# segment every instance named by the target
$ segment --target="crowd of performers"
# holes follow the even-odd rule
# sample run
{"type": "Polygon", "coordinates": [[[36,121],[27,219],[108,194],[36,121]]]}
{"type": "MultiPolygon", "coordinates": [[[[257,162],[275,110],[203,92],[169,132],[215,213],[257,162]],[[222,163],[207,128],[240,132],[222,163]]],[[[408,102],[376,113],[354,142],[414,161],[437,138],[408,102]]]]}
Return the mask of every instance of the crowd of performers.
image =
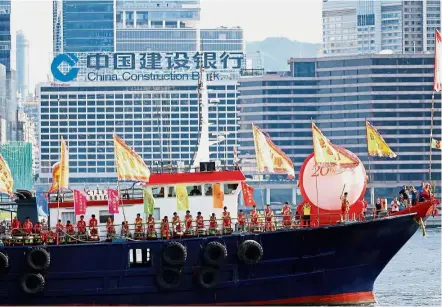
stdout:
{"type": "MultiPolygon", "coordinates": [[[[232,234],[234,229],[230,213],[225,206],[219,220],[213,212],[207,222],[199,211],[195,217],[188,210],[182,220],[176,211],[170,220],[167,215],[159,222],[159,233],[157,227],[158,224],[150,213],[145,223],[138,213],[133,225],[130,225],[127,220],[122,222],[120,236],[136,240],[159,238],[168,239],[172,237],[182,236],[232,234]]],[[[28,216],[22,224],[16,217],[12,220],[11,227],[11,233],[13,237],[18,237],[23,238],[24,244],[31,236],[34,243],[49,243],[64,242],[68,243],[80,241],[99,241],[99,222],[93,213],[88,223],[82,214],[75,225],[68,220],[65,225],[60,219],[52,230],[44,221],[33,224],[28,216]]],[[[237,221],[237,230],[241,232],[248,231],[252,232],[273,231],[278,228],[272,208],[267,204],[263,217],[254,205],[248,216],[241,210],[238,212],[237,221]]],[[[285,203],[282,212],[282,228],[291,228],[294,224],[292,217],[292,210],[289,204],[285,203]]],[[[109,217],[106,223],[106,236],[108,240],[117,237],[116,230],[113,220],[109,217]]]]}
{"type": "MultiPolygon", "coordinates": [[[[150,214],[145,223],[138,213],[132,228],[127,220],[122,222],[120,236],[136,240],[161,238],[166,239],[173,237],[204,235],[231,234],[234,230],[230,213],[225,206],[219,220],[213,212],[207,222],[199,211],[194,218],[188,209],[182,220],[175,211],[170,221],[167,215],[160,221],[158,230],[154,217],[150,214]]],[[[68,220],[65,224],[59,219],[54,230],[50,228],[45,222],[33,224],[28,217],[22,223],[15,217],[11,222],[11,236],[22,236],[24,243],[32,235],[34,243],[52,243],[59,240],[64,242],[89,241],[99,241],[99,223],[93,213],[87,224],[83,214],[75,225],[68,220]]],[[[267,204],[262,216],[254,205],[247,217],[243,210],[239,210],[236,225],[239,232],[252,232],[273,231],[277,229],[290,229],[294,227],[310,227],[311,204],[303,203],[301,210],[293,215],[292,208],[286,201],[281,212],[282,220],[277,220],[271,206],[267,204]]],[[[347,199],[348,194],[344,193],[341,198],[341,222],[348,219],[350,205],[347,199]]],[[[106,223],[106,236],[108,240],[117,236],[113,220],[109,217],[106,223]]],[[[367,204],[364,200],[364,205],[360,214],[359,220],[365,220],[367,204]]],[[[380,209],[376,203],[375,211],[377,216],[380,209]]],[[[392,203],[392,208],[394,208],[395,199],[392,203]]],[[[408,206],[415,205],[410,201],[408,206]]],[[[426,187],[422,185],[424,193],[426,187]]],[[[402,194],[406,192],[404,187],[402,194]]],[[[423,197],[420,201],[427,199],[423,197]]]]}

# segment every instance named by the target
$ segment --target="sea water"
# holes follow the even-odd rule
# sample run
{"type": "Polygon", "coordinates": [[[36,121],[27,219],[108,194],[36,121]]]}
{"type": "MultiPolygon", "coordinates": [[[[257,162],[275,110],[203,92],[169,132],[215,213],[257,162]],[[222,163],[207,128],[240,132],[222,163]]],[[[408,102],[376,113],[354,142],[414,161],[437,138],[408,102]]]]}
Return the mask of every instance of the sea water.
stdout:
{"type": "Polygon", "coordinates": [[[426,237],[421,236],[423,231],[419,230],[396,255],[386,267],[380,275],[375,283],[374,291],[377,301],[376,306],[442,306],[441,295],[441,228],[436,229],[427,229],[426,237]]]}

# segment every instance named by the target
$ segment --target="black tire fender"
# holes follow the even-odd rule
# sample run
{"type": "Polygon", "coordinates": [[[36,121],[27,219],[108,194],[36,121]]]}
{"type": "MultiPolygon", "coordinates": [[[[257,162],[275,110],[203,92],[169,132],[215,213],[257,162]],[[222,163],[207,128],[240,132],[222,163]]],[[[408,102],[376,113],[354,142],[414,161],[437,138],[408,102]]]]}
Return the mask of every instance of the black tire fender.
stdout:
{"type": "Polygon", "coordinates": [[[250,264],[255,264],[259,262],[263,256],[263,249],[261,245],[261,244],[254,240],[247,240],[243,242],[239,245],[238,252],[238,256],[239,260],[245,264],[252,265],[250,264]]]}
{"type": "Polygon", "coordinates": [[[30,268],[35,271],[39,271],[40,272],[45,270],[49,267],[50,263],[50,256],[49,252],[45,249],[41,247],[31,248],[27,253],[26,258],[26,262],[29,268],[30,268]]]}
{"type": "Polygon", "coordinates": [[[220,274],[219,270],[211,267],[201,267],[198,271],[197,277],[197,281],[200,286],[205,289],[211,289],[215,287],[219,284],[220,278],[220,274]]]}
{"type": "Polygon", "coordinates": [[[156,276],[156,281],[159,287],[163,289],[175,289],[179,286],[181,278],[181,271],[177,269],[173,268],[162,268],[158,274],[156,276]]]}
{"type": "Polygon", "coordinates": [[[227,249],[225,245],[221,243],[216,241],[212,241],[205,245],[204,249],[203,250],[203,258],[205,263],[210,266],[213,266],[217,267],[224,263],[225,260],[227,259],[228,253],[227,249]]]}
{"type": "Polygon", "coordinates": [[[175,241],[170,241],[172,242],[169,242],[163,247],[162,252],[162,259],[167,265],[174,266],[179,266],[184,264],[187,258],[187,250],[185,246],[179,242],[175,241]]]}
{"type": "Polygon", "coordinates": [[[1,252],[0,253],[0,276],[6,273],[9,267],[9,259],[7,255],[1,252]]]}
{"type": "Polygon", "coordinates": [[[32,295],[40,293],[44,290],[45,284],[45,280],[43,276],[39,273],[26,273],[20,280],[20,286],[23,291],[27,294],[32,295]]]}

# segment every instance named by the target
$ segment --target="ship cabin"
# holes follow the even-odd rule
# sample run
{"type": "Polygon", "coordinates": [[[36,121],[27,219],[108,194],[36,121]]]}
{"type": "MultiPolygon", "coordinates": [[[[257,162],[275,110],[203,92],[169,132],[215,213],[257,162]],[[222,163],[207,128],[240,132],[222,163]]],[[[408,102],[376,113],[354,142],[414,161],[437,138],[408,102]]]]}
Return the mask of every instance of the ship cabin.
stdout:
{"type": "MultiPolygon", "coordinates": [[[[226,206],[231,215],[232,220],[236,222],[238,207],[238,196],[241,190],[241,182],[245,181],[245,177],[240,170],[233,171],[196,172],[182,173],[152,173],[147,187],[151,188],[155,200],[154,209],[154,217],[158,226],[160,221],[164,216],[168,216],[170,222],[175,211],[183,222],[186,211],[178,210],[176,192],[176,185],[184,185],[187,189],[190,214],[195,218],[199,211],[207,223],[212,213],[216,214],[217,219],[221,219],[222,208],[226,206]],[[215,184],[219,184],[224,196],[223,204],[221,208],[214,208],[214,201],[213,192],[215,184]]],[[[120,189],[120,202],[118,214],[110,214],[108,208],[107,189],[87,190],[88,198],[85,218],[87,222],[93,213],[96,217],[103,230],[109,216],[113,219],[117,233],[121,231],[119,227],[125,219],[132,225],[139,213],[145,222],[148,217],[144,213],[143,188],[140,184],[135,184],[130,188],[120,189]]],[[[55,194],[51,197],[49,205],[50,226],[55,228],[59,216],[64,224],[69,220],[75,223],[79,218],[74,211],[73,192],[66,192],[61,197],[61,202],[56,201],[55,194]]]]}

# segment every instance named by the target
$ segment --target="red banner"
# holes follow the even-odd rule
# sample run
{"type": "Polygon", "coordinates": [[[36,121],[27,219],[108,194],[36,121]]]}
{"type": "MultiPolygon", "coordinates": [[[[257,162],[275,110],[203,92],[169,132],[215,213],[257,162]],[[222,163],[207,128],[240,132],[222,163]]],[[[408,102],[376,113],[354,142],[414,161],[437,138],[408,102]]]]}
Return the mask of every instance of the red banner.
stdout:
{"type": "Polygon", "coordinates": [[[109,214],[118,214],[119,212],[119,198],[118,191],[114,189],[108,189],[108,208],[109,214]]]}
{"type": "Polygon", "coordinates": [[[244,201],[244,205],[247,207],[251,207],[256,204],[254,200],[253,197],[254,188],[248,185],[244,182],[241,183],[242,188],[242,192],[244,201]]]}
{"type": "Polygon", "coordinates": [[[82,215],[86,214],[87,198],[86,194],[82,191],[73,189],[74,195],[74,205],[75,215],[82,215]]]}

